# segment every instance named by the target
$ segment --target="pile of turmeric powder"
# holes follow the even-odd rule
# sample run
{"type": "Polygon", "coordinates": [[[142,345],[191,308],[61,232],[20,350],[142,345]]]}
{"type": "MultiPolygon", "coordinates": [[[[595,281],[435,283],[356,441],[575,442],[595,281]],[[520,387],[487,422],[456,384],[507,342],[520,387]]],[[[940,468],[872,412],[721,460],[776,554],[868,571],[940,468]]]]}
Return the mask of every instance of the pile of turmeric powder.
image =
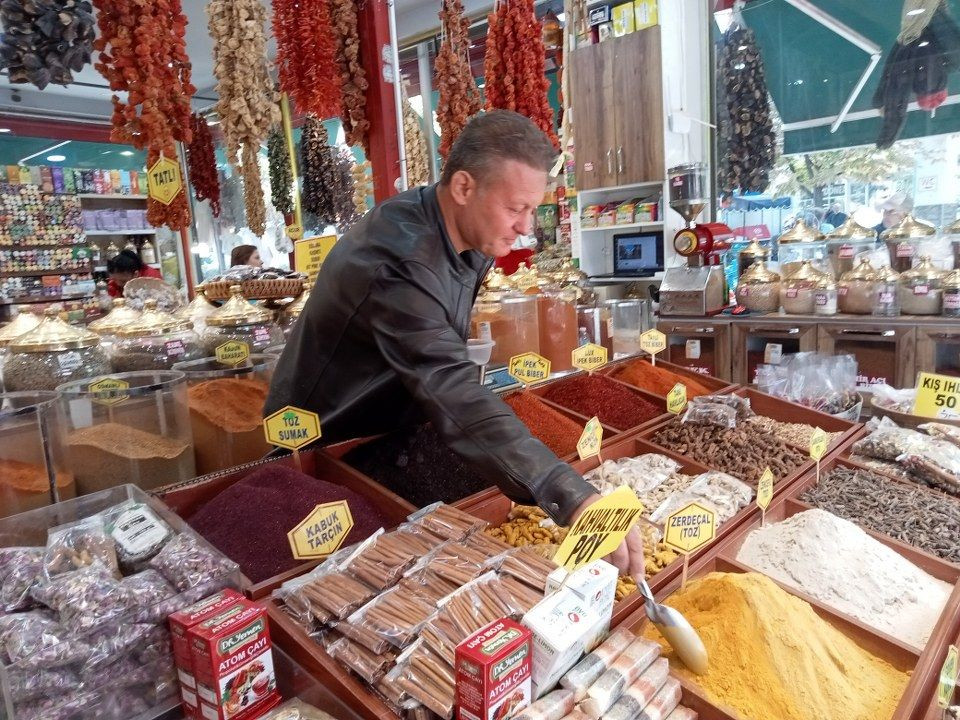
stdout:
{"type": "Polygon", "coordinates": [[[710,665],[705,675],[695,676],[682,665],[653,626],[648,626],[646,634],[661,643],[675,673],[701,688],[708,701],[745,720],[879,720],[891,717],[908,682],[909,673],[870,653],[820,617],[808,603],[793,596],[760,573],[714,573],[693,581],[666,600],[666,604],[680,611],[698,632],[706,647],[710,665]]]}
{"type": "Polygon", "coordinates": [[[684,384],[687,389],[687,397],[691,398],[711,394],[711,390],[693,378],[675,373],[659,365],[654,366],[647,360],[639,359],[617,368],[611,375],[616,379],[657,395],[664,396],[678,383],[684,384]]]}

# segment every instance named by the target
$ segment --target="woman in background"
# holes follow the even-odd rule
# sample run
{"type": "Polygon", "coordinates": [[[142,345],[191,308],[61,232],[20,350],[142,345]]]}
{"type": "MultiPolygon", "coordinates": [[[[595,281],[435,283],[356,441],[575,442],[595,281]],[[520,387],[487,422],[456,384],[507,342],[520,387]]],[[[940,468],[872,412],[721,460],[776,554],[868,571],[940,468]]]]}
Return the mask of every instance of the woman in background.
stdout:
{"type": "Polygon", "coordinates": [[[158,269],[145,265],[138,254],[126,248],[107,262],[107,269],[109,280],[107,289],[110,296],[115,298],[123,296],[123,289],[127,282],[138,277],[150,277],[162,280],[162,274],[158,269]]]}
{"type": "Polygon", "coordinates": [[[258,268],[262,267],[263,263],[260,257],[258,248],[253,245],[245,244],[234,247],[231,253],[231,267],[242,265],[246,265],[258,268]]]}

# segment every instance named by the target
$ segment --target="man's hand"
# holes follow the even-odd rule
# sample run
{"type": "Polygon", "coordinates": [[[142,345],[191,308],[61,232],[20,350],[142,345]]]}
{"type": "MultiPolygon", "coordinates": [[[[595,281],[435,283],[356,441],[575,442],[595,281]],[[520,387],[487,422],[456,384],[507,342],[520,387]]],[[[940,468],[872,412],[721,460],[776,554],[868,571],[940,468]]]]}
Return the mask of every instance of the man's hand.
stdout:
{"type": "MultiPolygon", "coordinates": [[[[643,540],[642,535],[638,527],[634,525],[618,548],[606,558],[610,562],[617,567],[621,575],[626,574],[633,578],[643,578],[645,569],[643,549],[643,540]]],[[[572,527],[581,514],[591,505],[602,498],[598,495],[594,495],[583,502],[575,512],[570,523],[572,527]]]]}

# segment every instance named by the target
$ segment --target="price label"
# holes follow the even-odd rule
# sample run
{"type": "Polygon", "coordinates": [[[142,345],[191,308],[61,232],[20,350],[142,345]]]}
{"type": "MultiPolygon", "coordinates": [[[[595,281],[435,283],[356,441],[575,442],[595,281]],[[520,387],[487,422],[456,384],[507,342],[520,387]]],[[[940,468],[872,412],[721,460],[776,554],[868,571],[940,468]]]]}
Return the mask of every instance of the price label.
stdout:
{"type": "Polygon", "coordinates": [[[165,205],[169,205],[182,189],[182,178],[179,163],[172,159],[161,156],[148,171],[147,181],[148,187],[148,193],[151,198],[165,205]]]}
{"type": "Polygon", "coordinates": [[[688,339],[685,344],[685,357],[689,360],[696,360],[701,358],[701,341],[698,339],[688,339]]]}
{"type": "Polygon", "coordinates": [[[608,353],[607,348],[593,343],[589,343],[572,350],[572,364],[576,367],[589,372],[597,370],[604,366],[608,361],[608,353]]]}
{"type": "Polygon", "coordinates": [[[667,395],[667,411],[673,414],[678,414],[683,411],[687,403],[687,390],[684,384],[680,383],[676,383],[667,395]]]}
{"type": "Polygon", "coordinates": [[[306,560],[323,558],[337,551],[352,529],[354,522],[347,501],[339,501],[317,505],[298,525],[288,532],[288,539],[293,556],[298,559],[306,560]]]}
{"type": "Polygon", "coordinates": [[[716,521],[714,511],[698,503],[694,502],[668,516],[666,522],[664,542],[679,553],[689,554],[713,540],[716,530],[716,521]]]}
{"type": "Polygon", "coordinates": [[[767,343],[765,347],[764,356],[764,363],[769,364],[779,365],[782,358],[782,344],[774,343],[767,343]]]}
{"type": "Polygon", "coordinates": [[[96,382],[92,383],[88,386],[88,391],[93,394],[93,401],[102,405],[115,405],[124,402],[129,398],[129,393],[125,392],[130,389],[129,382],[114,378],[105,378],[96,382]]]}
{"type": "Polygon", "coordinates": [[[241,364],[249,358],[250,352],[249,345],[241,341],[229,341],[216,347],[215,352],[215,356],[218,362],[225,365],[234,366],[241,364]]]}
{"type": "Polygon", "coordinates": [[[307,274],[310,281],[314,282],[325,259],[337,241],[337,236],[320,236],[294,241],[294,266],[296,270],[307,274]]]}
{"type": "Polygon", "coordinates": [[[511,357],[508,366],[508,374],[524,385],[528,385],[548,379],[551,371],[551,362],[537,353],[525,353],[511,357]]]}
{"type": "Polygon", "coordinates": [[[950,706],[957,683],[958,673],[960,669],[960,652],[956,646],[951,645],[948,649],[946,657],[940,673],[938,688],[938,708],[945,709],[950,706]]]}
{"type": "Polygon", "coordinates": [[[946,419],[960,419],[960,378],[924,372],[918,374],[916,395],[912,414],[923,417],[946,419]]]}
{"type": "Polygon", "coordinates": [[[640,344],[641,350],[651,355],[655,355],[666,349],[667,345],[667,339],[665,334],[655,329],[651,329],[641,334],[640,339],[640,344]]]}
{"type": "Polygon", "coordinates": [[[828,437],[825,431],[820,428],[816,428],[812,434],[810,439],[809,456],[815,461],[819,461],[825,455],[828,445],[828,437]]]}
{"type": "Polygon", "coordinates": [[[268,443],[282,447],[295,450],[321,437],[319,416],[315,413],[290,406],[286,406],[265,418],[263,422],[266,439],[268,443]]]}
{"type": "Polygon", "coordinates": [[[554,562],[572,571],[612,552],[620,545],[626,535],[638,520],[643,506],[633,490],[625,486],[620,486],[617,490],[591,505],[580,515],[554,556],[554,562]]]}
{"type": "Polygon", "coordinates": [[[603,431],[600,421],[597,417],[592,417],[586,424],[577,445],[578,453],[581,461],[591,457],[599,455],[602,443],[603,431]]]}
{"type": "Polygon", "coordinates": [[[759,481],[758,486],[756,503],[764,512],[768,507],[773,497],[774,481],[774,475],[768,466],[763,473],[759,481]]]}

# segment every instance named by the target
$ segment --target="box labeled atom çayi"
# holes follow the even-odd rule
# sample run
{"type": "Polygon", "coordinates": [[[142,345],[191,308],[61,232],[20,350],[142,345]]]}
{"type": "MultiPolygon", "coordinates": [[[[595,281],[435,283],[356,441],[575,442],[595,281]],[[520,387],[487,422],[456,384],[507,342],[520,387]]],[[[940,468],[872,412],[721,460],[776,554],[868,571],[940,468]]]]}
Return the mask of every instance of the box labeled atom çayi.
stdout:
{"type": "Polygon", "coordinates": [[[455,653],[455,665],[457,696],[455,716],[461,720],[500,720],[511,717],[530,704],[532,697],[531,675],[532,661],[531,633],[528,629],[507,618],[503,618],[488,625],[457,646],[455,653]]]}

